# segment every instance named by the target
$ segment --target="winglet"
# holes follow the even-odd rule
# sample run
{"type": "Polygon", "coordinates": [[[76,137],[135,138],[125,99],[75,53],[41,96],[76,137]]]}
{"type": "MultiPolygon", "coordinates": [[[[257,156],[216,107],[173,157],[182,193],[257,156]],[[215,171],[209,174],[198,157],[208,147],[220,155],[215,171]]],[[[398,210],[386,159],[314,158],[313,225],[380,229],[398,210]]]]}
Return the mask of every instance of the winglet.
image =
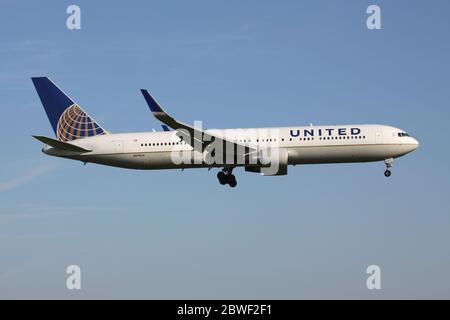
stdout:
{"type": "Polygon", "coordinates": [[[146,89],[141,89],[141,91],[152,113],[158,112],[165,113],[164,111],[159,104],[150,94],[146,89]]]}
{"type": "Polygon", "coordinates": [[[171,131],[171,130],[167,125],[163,124],[161,126],[164,132],[165,131],[171,131]]]}
{"type": "Polygon", "coordinates": [[[193,128],[183,123],[178,121],[173,118],[164,110],[162,108],[158,102],[153,98],[147,90],[141,88],[141,91],[154,117],[156,118],[169,127],[175,130],[182,129],[192,130],[193,128]]]}

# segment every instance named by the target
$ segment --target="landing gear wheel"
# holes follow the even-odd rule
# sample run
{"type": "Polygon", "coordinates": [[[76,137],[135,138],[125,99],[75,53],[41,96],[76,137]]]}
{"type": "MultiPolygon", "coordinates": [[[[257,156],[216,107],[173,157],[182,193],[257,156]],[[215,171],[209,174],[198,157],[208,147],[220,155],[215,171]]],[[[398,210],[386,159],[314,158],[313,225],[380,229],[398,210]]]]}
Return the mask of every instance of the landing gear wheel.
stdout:
{"type": "Polygon", "coordinates": [[[233,188],[237,186],[237,182],[235,176],[233,175],[229,175],[228,178],[228,184],[231,185],[229,186],[233,188]]]}
{"type": "Polygon", "coordinates": [[[384,173],[385,177],[390,177],[391,175],[391,173],[390,168],[392,167],[394,159],[392,158],[388,158],[384,160],[386,167],[386,171],[384,173]]]}
{"type": "Polygon", "coordinates": [[[232,173],[233,168],[224,168],[223,170],[217,173],[217,177],[221,185],[229,184],[231,188],[232,187],[233,188],[237,186],[237,183],[236,178],[232,173]]]}
{"type": "Polygon", "coordinates": [[[219,171],[221,172],[218,172],[217,177],[219,181],[219,182],[221,185],[225,185],[228,181],[227,182],[228,178],[227,176],[223,171],[219,171]]]}

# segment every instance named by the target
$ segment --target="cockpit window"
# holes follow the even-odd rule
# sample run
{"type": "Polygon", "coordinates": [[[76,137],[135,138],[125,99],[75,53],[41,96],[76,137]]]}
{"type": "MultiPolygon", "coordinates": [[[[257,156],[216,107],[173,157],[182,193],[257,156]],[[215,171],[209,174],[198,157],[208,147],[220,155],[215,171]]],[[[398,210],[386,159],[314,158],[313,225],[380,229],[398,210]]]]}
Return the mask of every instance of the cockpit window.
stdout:
{"type": "Polygon", "coordinates": [[[398,135],[400,137],[409,137],[409,134],[405,132],[399,132],[398,135]]]}

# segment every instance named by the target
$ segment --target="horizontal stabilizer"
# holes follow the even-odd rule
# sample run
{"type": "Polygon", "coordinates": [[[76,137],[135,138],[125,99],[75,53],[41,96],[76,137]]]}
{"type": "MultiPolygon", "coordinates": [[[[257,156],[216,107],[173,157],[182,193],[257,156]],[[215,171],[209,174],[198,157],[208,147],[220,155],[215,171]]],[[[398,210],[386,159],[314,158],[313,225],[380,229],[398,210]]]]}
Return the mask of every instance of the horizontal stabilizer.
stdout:
{"type": "Polygon", "coordinates": [[[55,148],[58,149],[67,151],[78,152],[82,153],[89,152],[91,151],[72,144],[70,143],[64,142],[46,137],[44,136],[32,136],[36,139],[45,144],[55,148]]]}

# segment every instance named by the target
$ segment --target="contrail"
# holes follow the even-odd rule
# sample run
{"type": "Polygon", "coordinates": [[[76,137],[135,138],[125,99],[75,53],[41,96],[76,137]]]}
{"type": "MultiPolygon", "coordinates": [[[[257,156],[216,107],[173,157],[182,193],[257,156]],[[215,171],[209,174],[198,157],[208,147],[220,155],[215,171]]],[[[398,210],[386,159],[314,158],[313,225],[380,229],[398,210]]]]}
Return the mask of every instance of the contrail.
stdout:
{"type": "Polygon", "coordinates": [[[7,181],[0,182],[0,192],[4,192],[12,190],[22,186],[33,180],[35,178],[50,171],[57,166],[47,164],[45,165],[39,165],[31,168],[29,171],[22,175],[7,181]]]}

